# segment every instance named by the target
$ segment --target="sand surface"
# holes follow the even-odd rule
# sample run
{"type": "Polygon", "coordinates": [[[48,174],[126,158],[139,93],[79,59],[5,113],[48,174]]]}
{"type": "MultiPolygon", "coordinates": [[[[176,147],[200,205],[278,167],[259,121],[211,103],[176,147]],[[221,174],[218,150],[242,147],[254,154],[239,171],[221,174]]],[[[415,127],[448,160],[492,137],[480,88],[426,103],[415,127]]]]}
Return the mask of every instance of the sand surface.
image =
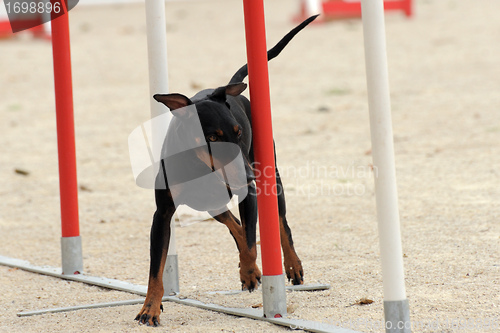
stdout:
{"type": "MultiPolygon", "coordinates": [[[[409,20],[399,13],[387,13],[386,25],[401,225],[407,293],[415,332],[496,332],[500,330],[500,24],[500,2],[496,0],[415,0],[415,17],[409,20]]],[[[304,30],[270,66],[273,119],[278,161],[287,194],[288,216],[299,255],[304,265],[306,283],[330,283],[331,290],[318,292],[294,292],[287,295],[290,317],[346,326],[364,332],[382,332],[383,298],[374,192],[361,21],[356,19],[311,26],[304,30]],[[368,305],[355,305],[363,297],[374,301],[368,305]]],[[[77,6],[70,14],[71,26],[80,216],[85,273],[146,285],[149,262],[149,230],[154,209],[153,192],[136,187],[130,167],[127,143],[128,134],[150,116],[144,6],[140,4],[96,6],[77,6]]],[[[27,260],[34,264],[60,267],[60,216],[51,50],[50,43],[21,34],[16,39],[0,40],[0,255],[27,260]],[[27,171],[28,175],[16,174],[15,169],[27,171]]],[[[167,2],[167,20],[170,91],[192,95],[201,88],[222,86],[245,61],[244,31],[241,2],[232,0],[167,2]]],[[[133,299],[136,295],[61,280],[0,266],[0,332],[150,332],[133,320],[141,305],[137,305],[17,318],[16,312],[133,299]]],[[[261,303],[261,294],[211,295],[209,291],[239,289],[237,250],[226,228],[212,220],[188,225],[195,217],[183,214],[176,223],[182,296],[228,306],[249,307],[261,303]]],[[[214,313],[174,304],[166,304],[158,332],[253,332],[286,331],[271,324],[214,313]]],[[[273,44],[295,25],[291,19],[298,9],[298,1],[276,0],[265,2],[269,45],[273,44]]]]}

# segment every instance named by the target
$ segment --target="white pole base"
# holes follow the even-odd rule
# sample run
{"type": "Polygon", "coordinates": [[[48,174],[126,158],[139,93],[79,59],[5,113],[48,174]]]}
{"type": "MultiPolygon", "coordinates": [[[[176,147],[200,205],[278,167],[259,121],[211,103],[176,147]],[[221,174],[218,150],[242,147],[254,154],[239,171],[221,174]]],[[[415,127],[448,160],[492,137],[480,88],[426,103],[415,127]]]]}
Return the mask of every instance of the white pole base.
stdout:
{"type": "Polygon", "coordinates": [[[174,255],[167,255],[163,276],[164,296],[172,296],[180,292],[179,285],[178,262],[178,255],[176,254],[174,255]]]}
{"type": "Polygon", "coordinates": [[[263,314],[265,318],[278,318],[285,317],[287,313],[286,296],[285,280],[284,273],[280,275],[270,276],[262,276],[263,309],[263,314]]]}
{"type": "Polygon", "coordinates": [[[386,333],[411,333],[411,325],[409,311],[409,306],[408,299],[398,301],[384,301],[384,310],[386,329],[386,333]]]}
{"type": "Polygon", "coordinates": [[[61,237],[61,243],[62,265],[62,275],[70,275],[79,274],[83,273],[83,264],[82,247],[81,236],[74,237],[61,237]]]}

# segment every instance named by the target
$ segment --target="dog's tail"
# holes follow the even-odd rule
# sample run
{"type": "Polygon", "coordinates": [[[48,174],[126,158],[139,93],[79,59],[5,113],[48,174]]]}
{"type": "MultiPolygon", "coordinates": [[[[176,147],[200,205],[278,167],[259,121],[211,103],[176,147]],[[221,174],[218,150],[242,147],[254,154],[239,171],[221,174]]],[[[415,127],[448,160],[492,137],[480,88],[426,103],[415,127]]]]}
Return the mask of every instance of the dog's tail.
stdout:
{"type": "MultiPolygon", "coordinates": [[[[279,55],[280,53],[287,45],[292,39],[298,33],[310,23],[316,19],[320,15],[315,15],[310,17],[293,29],[287,34],[272,48],[267,52],[267,57],[268,61],[269,61],[279,55]]],[[[248,75],[248,71],[247,64],[243,65],[233,76],[228,84],[242,82],[244,78],[248,75]]]]}

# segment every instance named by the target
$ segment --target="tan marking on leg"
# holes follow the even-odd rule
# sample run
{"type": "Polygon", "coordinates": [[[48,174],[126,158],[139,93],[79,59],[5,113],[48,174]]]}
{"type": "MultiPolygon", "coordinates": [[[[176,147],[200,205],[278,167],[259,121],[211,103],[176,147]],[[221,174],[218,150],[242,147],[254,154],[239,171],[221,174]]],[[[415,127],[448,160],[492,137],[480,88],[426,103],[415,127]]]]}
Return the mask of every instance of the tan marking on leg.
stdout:
{"type": "Polygon", "coordinates": [[[244,289],[251,291],[257,288],[261,278],[261,273],[256,263],[257,254],[256,245],[249,249],[247,244],[245,232],[241,225],[236,222],[236,217],[229,211],[216,216],[219,221],[227,226],[236,241],[239,252],[240,262],[240,278],[244,289]]]}
{"type": "Polygon", "coordinates": [[[141,310],[135,319],[141,323],[150,326],[158,326],[160,323],[160,315],[162,310],[162,298],[164,293],[163,282],[163,271],[165,266],[165,262],[167,254],[167,251],[163,251],[161,260],[160,269],[157,276],[150,276],[149,279],[147,293],[145,301],[141,310]]]}
{"type": "Polygon", "coordinates": [[[284,227],[283,218],[280,216],[279,220],[280,224],[280,234],[281,244],[283,252],[284,258],[284,263],[285,273],[290,282],[291,279],[294,285],[303,284],[303,270],[301,262],[295,251],[294,247],[290,242],[287,234],[284,227]]]}

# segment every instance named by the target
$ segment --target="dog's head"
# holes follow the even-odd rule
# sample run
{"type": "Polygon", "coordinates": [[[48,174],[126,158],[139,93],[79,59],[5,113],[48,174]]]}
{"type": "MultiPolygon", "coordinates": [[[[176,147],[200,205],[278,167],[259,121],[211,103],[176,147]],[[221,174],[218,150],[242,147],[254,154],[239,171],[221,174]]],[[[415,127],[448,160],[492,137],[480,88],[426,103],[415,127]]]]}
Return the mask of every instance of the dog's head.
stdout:
{"type": "Polygon", "coordinates": [[[252,182],[255,177],[251,166],[245,153],[242,153],[243,165],[236,163],[231,163],[242,150],[243,127],[238,123],[230,109],[231,105],[228,101],[229,96],[237,97],[248,87],[244,82],[220,87],[210,92],[202,98],[194,101],[184,95],[176,93],[168,94],[158,94],[153,96],[155,100],[167,106],[175,118],[176,125],[175,127],[176,137],[189,147],[199,147],[193,149],[197,158],[214,171],[227,185],[232,191],[236,191],[252,182]],[[228,179],[240,179],[243,172],[247,182],[228,182],[228,179]],[[200,124],[197,126],[186,125],[191,123],[200,124]],[[197,129],[201,126],[201,131],[197,129]]]}

